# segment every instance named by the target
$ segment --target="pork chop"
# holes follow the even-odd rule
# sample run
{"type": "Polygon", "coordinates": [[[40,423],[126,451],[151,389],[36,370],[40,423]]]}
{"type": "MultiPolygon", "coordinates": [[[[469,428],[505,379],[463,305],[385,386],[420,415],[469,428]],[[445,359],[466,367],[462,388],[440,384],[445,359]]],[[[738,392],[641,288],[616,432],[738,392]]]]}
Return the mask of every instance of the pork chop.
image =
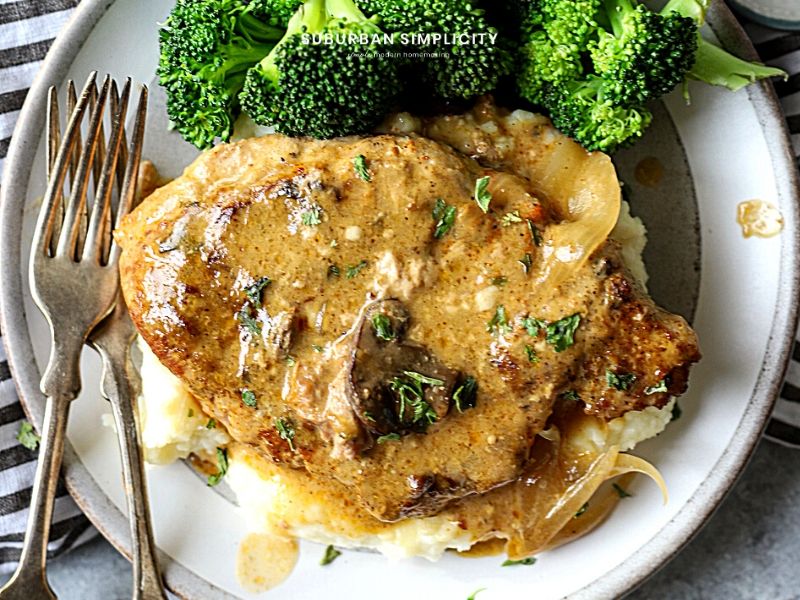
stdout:
{"type": "Polygon", "coordinates": [[[452,500],[487,491],[516,479],[524,468],[537,434],[544,428],[559,397],[582,401],[586,411],[610,418],[631,409],[664,405],[670,396],[684,392],[689,365],[700,357],[695,335],[683,319],[657,308],[624,268],[617,244],[605,241],[619,211],[619,188],[611,161],[601,153],[588,154],[537,116],[499,113],[484,104],[468,115],[415,123],[418,131],[322,141],[272,135],[219,146],[199,157],[181,177],[154,192],[125,221],[116,236],[124,251],[120,263],[124,296],[138,330],[160,360],[196,394],[205,411],[228,429],[232,437],[279,463],[348,485],[356,503],[384,522],[436,513],[452,500]]]}

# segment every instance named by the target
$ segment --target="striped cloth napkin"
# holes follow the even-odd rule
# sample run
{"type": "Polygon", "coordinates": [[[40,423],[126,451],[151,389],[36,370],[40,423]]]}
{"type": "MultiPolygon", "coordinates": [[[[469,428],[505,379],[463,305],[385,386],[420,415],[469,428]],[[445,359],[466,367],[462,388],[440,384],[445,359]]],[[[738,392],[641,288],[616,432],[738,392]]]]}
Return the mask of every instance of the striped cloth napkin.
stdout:
{"type": "MultiPolygon", "coordinates": [[[[28,89],[57,33],[63,28],[78,0],[26,0],[16,1],[0,0],[0,177],[2,177],[2,166],[9,147],[10,137],[28,89]]],[[[31,495],[31,488],[36,465],[36,453],[20,444],[17,437],[25,416],[16,394],[3,347],[0,347],[0,573],[11,572],[19,558],[31,495]]],[[[71,499],[62,483],[58,488],[48,555],[56,556],[92,538],[97,533],[71,499]]]]}
{"type": "MultiPolygon", "coordinates": [[[[9,146],[11,133],[28,89],[53,39],[66,22],[78,0],[0,0],[0,173],[9,146]]],[[[17,436],[24,414],[17,398],[4,352],[0,347],[0,573],[12,570],[19,555],[31,492],[36,455],[17,442],[17,436]]],[[[800,158],[800,33],[790,34],[749,25],[748,30],[764,60],[795,74],[786,82],[779,82],[776,86],[787,115],[796,155],[800,158]]],[[[774,417],[769,425],[768,434],[774,440],[800,448],[800,346],[795,346],[793,360],[774,417]]],[[[61,485],[57,497],[50,547],[51,556],[55,556],[91,538],[96,533],[61,485]]]]}

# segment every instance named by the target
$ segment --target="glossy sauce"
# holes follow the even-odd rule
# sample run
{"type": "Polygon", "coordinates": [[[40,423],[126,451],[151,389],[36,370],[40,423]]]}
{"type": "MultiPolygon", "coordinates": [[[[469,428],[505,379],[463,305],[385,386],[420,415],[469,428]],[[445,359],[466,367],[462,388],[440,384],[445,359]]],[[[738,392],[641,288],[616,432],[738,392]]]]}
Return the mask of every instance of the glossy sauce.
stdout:
{"type": "Polygon", "coordinates": [[[737,223],[741,226],[743,237],[748,238],[754,236],[765,238],[774,237],[782,231],[784,224],[784,220],[778,208],[772,204],[762,200],[754,199],[740,202],[737,207],[737,223]]]}
{"type": "Polygon", "coordinates": [[[239,547],[236,566],[236,576],[242,588],[251,593],[262,593],[277,586],[287,579],[296,565],[299,555],[299,544],[295,538],[277,532],[275,533],[251,533],[242,540],[239,547]]]}

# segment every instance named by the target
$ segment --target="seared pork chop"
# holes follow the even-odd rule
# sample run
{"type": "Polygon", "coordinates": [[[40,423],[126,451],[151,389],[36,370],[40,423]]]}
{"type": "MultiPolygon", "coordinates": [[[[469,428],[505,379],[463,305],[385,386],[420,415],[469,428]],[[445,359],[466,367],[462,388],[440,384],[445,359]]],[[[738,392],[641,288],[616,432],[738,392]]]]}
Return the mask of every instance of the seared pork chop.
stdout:
{"type": "Polygon", "coordinates": [[[348,485],[356,503],[384,522],[435,513],[452,500],[493,489],[521,476],[537,434],[544,429],[558,397],[579,398],[588,412],[609,417],[649,405],[663,406],[670,396],[684,392],[689,365],[699,358],[695,336],[683,319],[659,310],[626,272],[616,243],[605,241],[619,211],[619,189],[611,162],[603,154],[587,154],[536,116],[499,115],[485,105],[471,114],[418,124],[425,137],[412,133],[320,141],[272,135],[219,146],[201,156],[181,177],[156,191],[128,217],[117,235],[124,250],[120,265],[125,297],[138,330],[162,362],[188,385],[207,411],[237,439],[278,462],[348,485]]]}

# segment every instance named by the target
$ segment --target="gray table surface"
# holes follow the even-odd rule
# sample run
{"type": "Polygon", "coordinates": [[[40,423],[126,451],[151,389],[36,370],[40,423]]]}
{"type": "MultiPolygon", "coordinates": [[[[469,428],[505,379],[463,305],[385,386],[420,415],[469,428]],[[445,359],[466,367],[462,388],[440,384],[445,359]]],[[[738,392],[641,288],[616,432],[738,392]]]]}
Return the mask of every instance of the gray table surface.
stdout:
{"type": "MultiPolygon", "coordinates": [[[[689,545],[669,564],[628,598],[638,600],[664,598],[685,600],[715,598],[750,600],[800,600],[800,451],[787,449],[765,441],[761,443],[745,473],[711,521],[689,545]]],[[[102,539],[96,539],[50,565],[51,583],[61,599],[100,600],[116,600],[130,597],[131,574],[129,563],[102,539]]],[[[382,593],[381,598],[390,599],[382,593]]]]}

